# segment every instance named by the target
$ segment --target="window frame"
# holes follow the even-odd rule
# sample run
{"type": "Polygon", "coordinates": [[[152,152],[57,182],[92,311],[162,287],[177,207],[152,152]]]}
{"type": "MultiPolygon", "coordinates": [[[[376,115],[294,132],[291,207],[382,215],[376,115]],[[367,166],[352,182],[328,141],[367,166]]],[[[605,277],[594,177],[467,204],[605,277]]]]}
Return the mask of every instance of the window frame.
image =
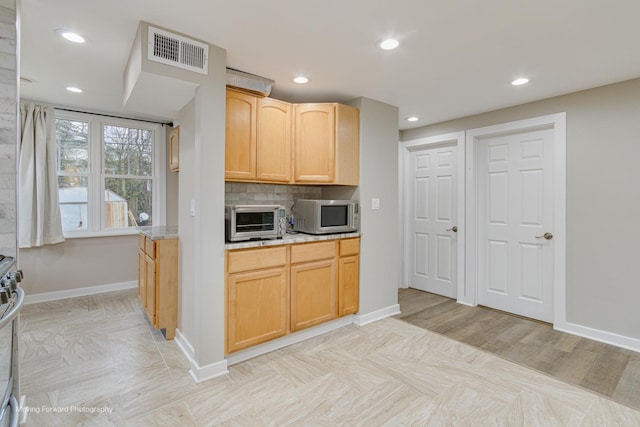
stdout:
{"type": "MultiPolygon", "coordinates": [[[[55,119],[82,121],[88,123],[88,149],[89,153],[88,166],[88,174],[68,173],[56,171],[56,177],[65,176],[88,176],[87,199],[87,230],[74,231],[62,230],[66,239],[114,236],[133,235],[140,233],[136,227],[106,228],[106,207],[104,197],[106,179],[115,175],[105,173],[104,160],[104,126],[113,126],[149,130],[153,132],[152,149],[152,194],[153,226],[166,226],[166,195],[164,190],[166,186],[166,130],[164,125],[140,121],[133,119],[115,118],[102,115],[56,110],[55,119]]],[[[130,175],[131,180],[139,178],[135,175],[130,175]]],[[[117,177],[128,177],[121,175],[117,177]]],[[[56,140],[56,150],[58,149],[56,140]]]]}

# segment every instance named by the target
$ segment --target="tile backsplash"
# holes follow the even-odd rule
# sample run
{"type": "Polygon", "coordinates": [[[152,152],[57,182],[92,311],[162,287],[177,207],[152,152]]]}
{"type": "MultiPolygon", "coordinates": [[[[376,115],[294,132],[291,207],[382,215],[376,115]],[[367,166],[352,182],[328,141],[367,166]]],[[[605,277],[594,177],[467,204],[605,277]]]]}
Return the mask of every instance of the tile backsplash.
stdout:
{"type": "Polygon", "coordinates": [[[293,204],[296,199],[321,199],[322,192],[320,187],[312,186],[300,186],[288,185],[266,184],[240,183],[235,183],[225,182],[225,204],[276,204],[285,206],[288,215],[293,204]]]}

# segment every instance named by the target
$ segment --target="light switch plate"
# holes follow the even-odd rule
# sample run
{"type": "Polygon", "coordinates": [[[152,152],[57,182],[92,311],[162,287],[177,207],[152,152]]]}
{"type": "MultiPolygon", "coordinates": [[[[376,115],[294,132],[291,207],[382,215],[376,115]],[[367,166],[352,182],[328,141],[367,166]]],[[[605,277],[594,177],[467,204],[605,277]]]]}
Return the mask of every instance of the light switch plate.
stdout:
{"type": "Polygon", "coordinates": [[[195,199],[191,199],[190,202],[190,213],[191,217],[195,217],[196,213],[195,199]]]}
{"type": "Polygon", "coordinates": [[[380,208],[380,199],[378,198],[372,198],[371,201],[371,209],[374,210],[379,210],[380,208]]]}

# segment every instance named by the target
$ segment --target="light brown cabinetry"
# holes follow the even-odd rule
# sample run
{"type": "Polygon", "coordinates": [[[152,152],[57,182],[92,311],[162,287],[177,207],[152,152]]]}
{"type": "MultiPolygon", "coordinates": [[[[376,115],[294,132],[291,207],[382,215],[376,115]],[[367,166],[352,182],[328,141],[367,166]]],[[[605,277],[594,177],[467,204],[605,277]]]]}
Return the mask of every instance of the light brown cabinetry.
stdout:
{"type": "Polygon", "coordinates": [[[256,176],[256,116],[257,98],[249,94],[227,89],[226,94],[226,122],[225,145],[225,180],[255,180],[256,176]]]}
{"type": "Polygon", "coordinates": [[[251,94],[227,88],[226,104],[225,181],[313,184],[358,185],[360,129],[358,109],[337,103],[293,104],[269,98],[261,98],[251,94]]]}
{"type": "Polygon", "coordinates": [[[336,318],[336,241],[327,241],[292,245],[291,250],[291,330],[296,331],[322,323],[336,318]]]}
{"type": "Polygon", "coordinates": [[[163,329],[166,339],[174,339],[177,323],[177,297],[178,239],[169,239],[153,240],[141,234],[138,237],[138,294],[140,301],[144,308],[149,320],[156,329],[163,329]]]}
{"type": "Polygon", "coordinates": [[[359,306],[359,248],[360,238],[354,238],[352,239],[344,239],[339,242],[340,253],[338,269],[338,316],[342,316],[358,312],[359,306]]]}
{"type": "Polygon", "coordinates": [[[300,330],[358,311],[359,263],[359,238],[292,244],[261,248],[230,250],[226,251],[226,292],[225,317],[226,331],[225,350],[227,354],[300,330]]]}
{"type": "Polygon", "coordinates": [[[359,110],[346,105],[321,103],[322,104],[296,104],[294,110],[295,123],[294,144],[294,182],[304,184],[358,185],[359,169],[359,110]]]}
{"type": "Polygon", "coordinates": [[[287,259],[288,247],[282,246],[275,248],[253,249],[227,252],[226,305],[226,354],[285,335],[288,331],[288,278],[287,259]]]}
{"type": "Polygon", "coordinates": [[[179,154],[180,134],[180,130],[179,126],[171,129],[169,133],[169,162],[170,170],[174,172],[179,172],[179,154]]]}
{"type": "Polygon", "coordinates": [[[264,182],[273,182],[288,183],[291,179],[292,124],[292,105],[286,102],[268,98],[257,98],[257,127],[256,160],[257,180],[264,182]]]}
{"type": "Polygon", "coordinates": [[[227,89],[226,110],[225,167],[225,180],[232,181],[272,182],[287,183],[291,180],[291,145],[292,123],[292,106],[288,103],[268,98],[259,98],[253,95],[227,89]]]}

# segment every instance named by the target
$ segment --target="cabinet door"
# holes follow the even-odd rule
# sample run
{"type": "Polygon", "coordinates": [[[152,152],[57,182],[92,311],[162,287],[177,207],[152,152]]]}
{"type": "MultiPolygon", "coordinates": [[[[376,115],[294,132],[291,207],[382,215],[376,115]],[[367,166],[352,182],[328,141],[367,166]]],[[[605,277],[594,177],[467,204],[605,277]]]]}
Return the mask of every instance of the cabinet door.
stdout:
{"type": "Polygon", "coordinates": [[[264,181],[288,183],[291,178],[291,151],[292,129],[292,106],[288,103],[268,98],[258,98],[257,106],[257,180],[264,181]]]}
{"type": "Polygon", "coordinates": [[[141,303],[144,308],[146,305],[146,271],[145,254],[143,250],[139,248],[138,253],[138,296],[141,303]]]}
{"type": "Polygon", "coordinates": [[[227,306],[226,310],[227,340],[227,353],[229,353],[286,335],[288,328],[288,280],[286,267],[263,270],[229,275],[227,279],[227,306]]]}
{"type": "Polygon", "coordinates": [[[359,308],[359,255],[341,257],[339,261],[338,298],[338,315],[343,316],[357,312],[359,308]]]}
{"type": "Polygon", "coordinates": [[[297,104],[295,108],[294,168],[294,181],[300,183],[333,183],[335,178],[335,146],[336,142],[335,127],[335,104],[297,104]]]}
{"type": "Polygon", "coordinates": [[[225,149],[225,179],[238,180],[255,180],[256,174],[256,97],[251,95],[227,89],[226,102],[226,126],[225,149]]]}
{"type": "Polygon", "coordinates": [[[291,330],[295,331],[310,327],[336,318],[336,262],[334,258],[326,260],[306,263],[291,266],[291,330]]]}
{"type": "Polygon", "coordinates": [[[175,172],[179,172],[179,133],[180,129],[178,125],[178,127],[172,129],[169,134],[169,155],[170,169],[175,172]]]}
{"type": "Polygon", "coordinates": [[[155,259],[150,257],[149,255],[145,255],[145,284],[146,282],[145,289],[146,300],[145,309],[149,319],[152,324],[156,327],[156,264],[155,259]]]}

